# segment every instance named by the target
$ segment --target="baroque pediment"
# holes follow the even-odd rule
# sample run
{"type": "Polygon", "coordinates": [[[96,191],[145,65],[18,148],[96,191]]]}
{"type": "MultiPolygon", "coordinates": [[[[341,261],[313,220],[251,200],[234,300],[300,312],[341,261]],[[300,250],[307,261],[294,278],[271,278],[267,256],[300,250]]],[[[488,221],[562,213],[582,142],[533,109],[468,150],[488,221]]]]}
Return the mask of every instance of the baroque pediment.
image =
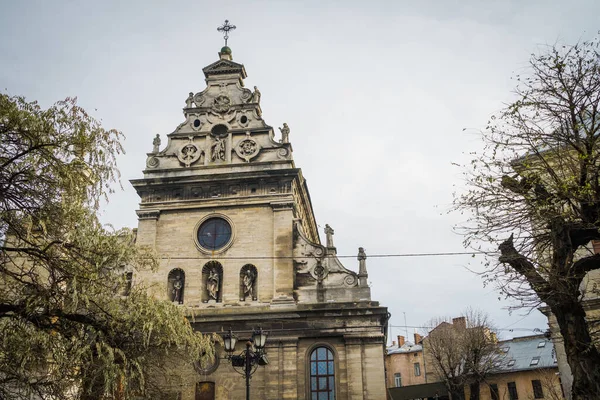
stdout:
{"type": "Polygon", "coordinates": [[[247,76],[244,65],[225,59],[221,59],[209,65],[202,70],[207,78],[214,75],[235,74],[240,74],[242,79],[245,79],[247,76]]]}

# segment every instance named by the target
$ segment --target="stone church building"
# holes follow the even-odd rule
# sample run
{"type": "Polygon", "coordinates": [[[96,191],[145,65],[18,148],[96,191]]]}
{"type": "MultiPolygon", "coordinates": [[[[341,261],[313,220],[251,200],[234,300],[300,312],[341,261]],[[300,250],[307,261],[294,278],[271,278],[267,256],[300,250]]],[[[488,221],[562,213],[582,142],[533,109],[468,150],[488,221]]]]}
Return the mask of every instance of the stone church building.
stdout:
{"type": "MultiPolygon", "coordinates": [[[[137,244],[154,247],[162,260],[158,271],[140,273],[132,279],[151,286],[154,296],[181,304],[189,310],[195,330],[223,335],[231,329],[239,338],[236,354],[242,351],[253,330],[260,327],[269,333],[265,348],[269,364],[257,368],[251,379],[251,399],[386,399],[384,364],[385,332],[389,315],[387,308],[372,300],[367,280],[366,254],[360,248],[352,270],[345,267],[336,256],[332,228],[325,226],[325,245],[321,242],[306,181],[293,161],[289,127],[285,123],[278,133],[264,121],[259,89],[250,90],[244,86],[246,71],[244,65],[234,62],[230,47],[223,47],[219,53],[219,60],[205,67],[206,89],[189,95],[183,112],[185,118],[162,145],[159,134],[154,140],[154,149],[148,156],[142,178],[130,181],[141,199],[138,215],[137,244]]],[[[184,400],[199,399],[241,399],[245,397],[245,379],[235,371],[220,347],[219,358],[212,363],[190,367],[190,383],[174,397],[184,400]]]]}

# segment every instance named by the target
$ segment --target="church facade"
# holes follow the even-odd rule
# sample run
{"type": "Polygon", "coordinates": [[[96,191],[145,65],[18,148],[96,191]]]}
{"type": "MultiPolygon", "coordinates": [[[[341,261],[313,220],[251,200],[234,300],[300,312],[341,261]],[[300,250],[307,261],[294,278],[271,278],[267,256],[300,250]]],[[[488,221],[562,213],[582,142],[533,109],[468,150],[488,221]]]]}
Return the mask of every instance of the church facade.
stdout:
{"type": "MultiPolygon", "coordinates": [[[[257,367],[251,379],[251,398],[280,399],[385,399],[384,349],[388,310],[372,300],[367,280],[366,256],[362,248],[358,251],[355,271],[345,267],[336,256],[332,228],[325,226],[326,244],[321,243],[306,182],[293,161],[289,127],[284,123],[276,140],[274,130],[263,118],[258,87],[251,91],[244,86],[246,67],[233,61],[231,50],[224,46],[217,61],[204,68],[206,89],[189,95],[183,110],[185,119],[169,136],[164,147],[158,135],[148,156],[142,178],[131,181],[141,200],[138,214],[137,245],[154,247],[162,259],[158,271],[138,273],[133,280],[150,286],[154,296],[180,304],[188,310],[194,327],[203,333],[226,334],[230,329],[239,337],[238,354],[256,327],[269,332],[265,348],[269,364],[257,367]]],[[[244,399],[246,387],[244,378],[236,372],[220,347],[219,358],[207,365],[199,363],[190,369],[187,382],[175,397],[183,399],[244,399]]]]}

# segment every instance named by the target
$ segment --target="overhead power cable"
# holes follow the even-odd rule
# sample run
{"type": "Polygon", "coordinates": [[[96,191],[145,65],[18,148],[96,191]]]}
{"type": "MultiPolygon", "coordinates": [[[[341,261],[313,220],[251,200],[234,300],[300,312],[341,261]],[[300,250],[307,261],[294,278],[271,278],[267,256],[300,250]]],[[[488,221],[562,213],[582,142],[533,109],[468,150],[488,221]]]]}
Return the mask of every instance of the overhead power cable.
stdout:
{"type": "MultiPolygon", "coordinates": [[[[329,255],[317,256],[313,255],[299,256],[238,256],[240,257],[231,256],[221,257],[217,255],[202,257],[163,256],[159,258],[166,259],[227,259],[237,260],[260,259],[266,260],[275,259],[288,259],[309,258],[313,257],[318,258],[326,257],[345,258],[356,258],[358,255],[345,255],[327,254],[329,255]]],[[[389,258],[412,257],[433,257],[440,256],[479,255],[488,255],[499,254],[496,252],[488,252],[479,251],[475,252],[448,252],[426,253],[410,253],[388,254],[375,254],[371,255],[367,254],[367,258],[389,258]]]]}

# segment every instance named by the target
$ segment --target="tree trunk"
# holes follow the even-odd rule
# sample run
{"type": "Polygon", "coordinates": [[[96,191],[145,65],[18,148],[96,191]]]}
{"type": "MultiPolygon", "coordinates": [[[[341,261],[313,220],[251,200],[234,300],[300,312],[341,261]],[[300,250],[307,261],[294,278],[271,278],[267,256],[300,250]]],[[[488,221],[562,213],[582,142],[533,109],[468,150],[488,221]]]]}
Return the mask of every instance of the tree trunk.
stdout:
{"type": "Polygon", "coordinates": [[[573,376],[572,397],[573,400],[593,400],[600,399],[600,353],[595,346],[588,329],[585,311],[582,305],[576,297],[569,301],[562,298],[550,307],[557,320],[563,340],[568,362],[573,376]]]}

